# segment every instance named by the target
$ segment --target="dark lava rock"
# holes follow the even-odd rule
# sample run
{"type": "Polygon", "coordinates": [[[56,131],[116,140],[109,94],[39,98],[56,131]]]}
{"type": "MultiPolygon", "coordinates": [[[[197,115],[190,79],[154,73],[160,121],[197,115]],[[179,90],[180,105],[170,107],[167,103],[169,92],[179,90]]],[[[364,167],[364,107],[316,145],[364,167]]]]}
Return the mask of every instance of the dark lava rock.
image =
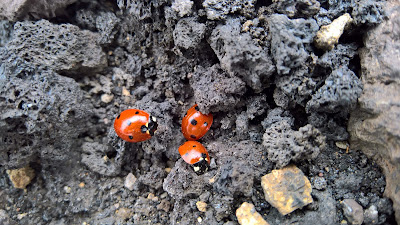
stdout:
{"type": "Polygon", "coordinates": [[[228,74],[221,69],[219,65],[215,65],[210,68],[205,68],[199,67],[191,77],[190,82],[192,89],[193,87],[195,101],[198,105],[202,113],[207,114],[210,112],[214,112],[230,110],[239,103],[241,96],[246,92],[245,83],[241,79],[233,75],[228,74]]]}
{"type": "Polygon", "coordinates": [[[239,19],[228,19],[226,24],[217,26],[213,31],[210,38],[210,45],[220,61],[222,68],[230,74],[239,76],[248,85],[257,92],[261,92],[264,88],[269,86],[269,78],[274,71],[274,67],[266,50],[257,45],[255,41],[251,37],[249,33],[241,33],[241,25],[239,19]]]}
{"type": "Polygon", "coordinates": [[[318,30],[318,26],[314,19],[289,19],[286,15],[274,14],[269,17],[269,29],[271,37],[271,52],[276,65],[277,71],[279,75],[287,75],[292,70],[297,68],[304,64],[310,55],[309,49],[315,35],[318,30]]]}
{"type": "Polygon", "coordinates": [[[308,112],[319,112],[334,113],[352,110],[356,107],[357,99],[361,94],[362,90],[362,86],[361,82],[354,73],[350,70],[346,68],[339,68],[331,73],[325,81],[325,84],[313,95],[311,100],[307,103],[306,110],[308,112]]]}
{"type": "MultiPolygon", "coordinates": [[[[252,202],[257,211],[272,224],[336,224],[345,219],[339,202],[345,198],[353,198],[366,209],[376,205],[379,224],[395,224],[392,203],[383,193],[396,199],[396,153],[393,146],[397,146],[396,108],[397,82],[397,15],[366,37],[365,50],[359,55],[363,35],[384,17],[381,1],[364,0],[348,1],[313,0],[247,1],[196,1],[188,0],[132,1],[118,0],[80,1],[65,7],[70,1],[39,4],[42,0],[23,1],[2,1],[0,5],[12,2],[8,9],[20,4],[24,6],[23,11],[12,11],[16,21],[0,21],[0,222],[27,224],[198,224],[238,224],[234,212],[242,202],[252,202]],[[290,159],[310,178],[319,178],[317,187],[324,191],[313,190],[314,203],[283,217],[265,200],[259,179],[274,168],[273,155],[283,165],[290,159]],[[181,132],[181,120],[187,109],[197,101],[201,110],[213,113],[214,121],[209,132],[200,141],[209,151],[211,158],[210,170],[199,176],[180,157],[178,148],[185,140],[181,132]],[[120,139],[113,130],[113,121],[120,112],[129,108],[143,109],[157,118],[158,130],[150,140],[139,143],[127,143],[120,139]],[[379,87],[365,91],[352,118],[362,129],[354,130],[354,126],[348,126],[351,132],[361,136],[347,150],[336,148],[334,140],[347,140],[348,112],[354,105],[356,97],[340,98],[333,93],[352,93],[348,85],[325,86],[327,82],[340,80],[339,71],[348,78],[368,74],[383,73],[380,77],[366,76],[362,78],[364,87],[379,83],[379,87]],[[311,43],[318,26],[325,25],[345,12],[352,14],[356,23],[345,32],[334,49],[325,53],[315,48],[311,43]],[[37,174],[25,191],[14,188],[5,170],[29,166],[37,174]],[[357,150],[358,146],[364,147],[371,157],[377,150],[383,151],[374,158],[385,166],[388,183],[374,162],[357,150]],[[124,185],[124,180],[129,173],[137,178],[128,190],[124,185]],[[200,201],[208,205],[200,211],[195,204],[200,201]],[[321,151],[322,136],[327,136],[325,150],[321,151]],[[271,148],[262,145],[264,133],[268,133],[264,139],[271,148]],[[46,16],[53,17],[47,21],[39,19],[46,16]],[[38,7],[44,7],[40,13],[36,13],[38,7]],[[335,73],[335,79],[328,78],[335,73]]],[[[398,204],[395,200],[394,209],[398,211],[398,204]]]]}
{"type": "Polygon", "coordinates": [[[62,15],[66,11],[66,7],[77,1],[78,0],[56,0],[52,1],[42,0],[28,0],[14,1],[0,1],[0,18],[2,19],[6,18],[7,20],[14,21],[30,18],[38,19],[43,18],[50,18],[54,17],[58,15],[62,15]]]}
{"type": "Polygon", "coordinates": [[[98,34],[87,31],[81,30],[76,26],[68,24],[57,25],[53,24],[46,20],[40,20],[36,22],[24,21],[26,22],[18,22],[14,25],[13,38],[5,47],[12,55],[8,56],[15,58],[19,57],[36,66],[46,66],[59,73],[66,74],[79,77],[85,74],[93,73],[102,69],[106,64],[106,60],[105,55],[100,46],[96,44],[99,38],[98,34]]]}
{"type": "Polygon", "coordinates": [[[297,131],[292,130],[291,126],[288,121],[282,119],[281,121],[274,123],[269,127],[267,128],[263,137],[263,145],[268,153],[268,159],[276,164],[276,167],[281,168],[287,165],[292,161],[299,161],[307,159],[313,159],[317,157],[320,151],[325,150],[325,137],[315,128],[311,125],[307,125],[301,128],[297,131]]]}
{"type": "Polygon", "coordinates": [[[89,120],[91,115],[89,107],[85,103],[82,91],[73,79],[59,75],[51,70],[37,69],[31,66],[19,58],[15,59],[10,58],[4,59],[8,54],[3,50],[0,54],[3,61],[0,71],[0,98],[4,100],[1,109],[1,120],[0,127],[1,141],[0,154],[2,155],[0,164],[9,168],[13,168],[20,167],[30,162],[34,161],[37,156],[47,160],[64,160],[69,157],[64,153],[72,150],[71,147],[75,146],[78,136],[86,130],[85,124],[89,120]]]}
{"type": "Polygon", "coordinates": [[[320,2],[315,0],[302,0],[298,1],[294,0],[284,0],[282,1],[277,1],[273,3],[277,5],[276,6],[274,5],[277,9],[278,12],[286,15],[291,18],[295,17],[297,18],[299,17],[308,18],[317,14],[320,10],[320,2]]]}
{"type": "Polygon", "coordinates": [[[179,47],[186,49],[193,48],[197,48],[204,37],[205,33],[206,25],[202,23],[197,22],[196,18],[191,17],[189,18],[183,18],[179,20],[175,28],[173,33],[174,35],[174,43],[179,47]]]}
{"type": "Polygon", "coordinates": [[[255,13],[255,9],[256,1],[254,0],[243,1],[237,0],[205,0],[202,4],[206,12],[207,16],[208,19],[213,20],[217,20],[226,19],[227,15],[229,14],[238,13],[245,16],[250,16],[255,13]]]}

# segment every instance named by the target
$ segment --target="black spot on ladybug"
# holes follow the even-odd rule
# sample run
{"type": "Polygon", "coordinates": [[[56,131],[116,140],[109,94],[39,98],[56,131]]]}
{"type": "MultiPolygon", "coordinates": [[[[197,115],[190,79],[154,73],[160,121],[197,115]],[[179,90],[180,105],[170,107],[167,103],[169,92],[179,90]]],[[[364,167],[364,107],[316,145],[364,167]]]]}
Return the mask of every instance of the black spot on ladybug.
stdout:
{"type": "Polygon", "coordinates": [[[196,139],[196,136],[194,135],[190,135],[191,138],[196,139]]]}
{"type": "Polygon", "coordinates": [[[199,107],[197,105],[195,108],[196,111],[199,111],[199,107]]]}
{"type": "Polygon", "coordinates": [[[129,139],[131,139],[132,141],[133,137],[134,136],[129,135],[129,139]]]}
{"type": "Polygon", "coordinates": [[[192,119],[190,123],[195,126],[196,124],[197,126],[197,122],[194,118],[193,121],[192,119]]]}
{"type": "Polygon", "coordinates": [[[203,125],[205,126],[208,126],[208,123],[206,122],[205,121],[203,125]]]}
{"type": "Polygon", "coordinates": [[[196,148],[196,145],[193,145],[193,148],[196,148]]]}
{"type": "Polygon", "coordinates": [[[136,111],[135,114],[139,114],[139,111],[136,111]]]}
{"type": "Polygon", "coordinates": [[[129,126],[133,123],[131,122],[129,122],[128,125],[129,126]]]}
{"type": "Polygon", "coordinates": [[[118,115],[117,119],[121,118],[120,117],[120,115],[118,115]]]}
{"type": "Polygon", "coordinates": [[[142,133],[146,133],[146,132],[148,128],[144,125],[141,126],[141,131],[142,133]]]}

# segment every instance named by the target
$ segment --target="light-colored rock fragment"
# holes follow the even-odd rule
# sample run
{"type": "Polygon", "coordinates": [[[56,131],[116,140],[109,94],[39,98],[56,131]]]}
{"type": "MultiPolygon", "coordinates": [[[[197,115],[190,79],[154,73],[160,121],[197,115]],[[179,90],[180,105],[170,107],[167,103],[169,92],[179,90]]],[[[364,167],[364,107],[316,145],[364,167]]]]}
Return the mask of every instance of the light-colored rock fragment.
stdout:
{"type": "Polygon", "coordinates": [[[202,212],[206,212],[207,208],[207,203],[206,203],[202,201],[197,201],[199,202],[196,202],[197,209],[202,212]]]}
{"type": "Polygon", "coordinates": [[[313,202],[311,195],[312,190],[310,181],[305,177],[303,173],[300,169],[293,165],[288,166],[278,170],[273,170],[271,173],[267,174],[261,178],[261,184],[264,191],[265,199],[283,215],[288,214],[299,208],[301,208],[308,204],[313,202]]]}
{"type": "Polygon", "coordinates": [[[135,182],[136,182],[137,178],[131,173],[129,173],[126,178],[124,184],[125,187],[131,191],[133,190],[135,182]]]}
{"type": "Polygon", "coordinates": [[[364,211],[364,223],[367,224],[373,225],[374,224],[378,224],[379,220],[378,216],[379,216],[377,208],[375,205],[371,205],[369,208],[364,211]]]}
{"type": "Polygon", "coordinates": [[[28,184],[30,184],[30,183],[35,176],[34,170],[28,166],[26,166],[26,167],[18,169],[11,170],[7,170],[7,173],[12,183],[15,188],[24,189],[25,189],[28,184]]]}
{"type": "Polygon", "coordinates": [[[355,200],[351,199],[346,199],[341,202],[343,207],[343,210],[344,214],[349,222],[354,225],[360,225],[362,224],[364,219],[364,215],[362,206],[358,204],[355,200]]]}
{"type": "Polygon", "coordinates": [[[133,210],[128,208],[121,208],[115,211],[115,216],[120,219],[125,221],[126,220],[132,216],[133,210]]]}
{"type": "Polygon", "coordinates": [[[191,13],[191,9],[193,5],[193,1],[189,0],[175,0],[172,4],[171,8],[177,12],[178,12],[179,16],[182,17],[191,13]]]}
{"type": "Polygon", "coordinates": [[[102,94],[101,97],[101,101],[105,103],[109,103],[113,100],[114,96],[115,95],[109,94],[102,94]]]}
{"type": "Polygon", "coordinates": [[[343,33],[344,30],[352,21],[351,15],[347,13],[343,15],[334,20],[331,24],[324,26],[321,27],[319,31],[318,31],[314,40],[314,43],[316,47],[324,50],[330,50],[334,48],[335,44],[337,44],[340,37],[343,33]]]}
{"type": "Polygon", "coordinates": [[[254,205],[250,203],[244,202],[236,211],[236,216],[240,225],[269,225],[255,209],[254,205]]]}

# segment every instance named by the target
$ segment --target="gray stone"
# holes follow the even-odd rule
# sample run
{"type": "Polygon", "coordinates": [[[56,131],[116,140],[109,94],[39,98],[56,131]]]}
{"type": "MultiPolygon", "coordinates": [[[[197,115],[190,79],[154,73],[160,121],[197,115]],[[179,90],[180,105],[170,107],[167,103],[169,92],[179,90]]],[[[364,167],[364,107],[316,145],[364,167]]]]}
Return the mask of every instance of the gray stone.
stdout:
{"type": "Polygon", "coordinates": [[[66,7],[77,1],[78,0],[54,0],[50,1],[46,0],[2,0],[0,3],[0,18],[4,18],[8,20],[15,21],[27,18],[30,16],[36,19],[45,18],[51,18],[61,14],[64,12],[66,7]]]}
{"type": "Polygon", "coordinates": [[[344,214],[350,223],[354,225],[361,225],[363,222],[364,218],[363,209],[355,200],[351,199],[345,199],[342,201],[342,205],[344,214]]]}
{"type": "Polygon", "coordinates": [[[377,224],[378,224],[379,221],[377,207],[375,205],[371,205],[369,208],[364,211],[364,223],[368,225],[377,224]]]}
{"type": "Polygon", "coordinates": [[[261,92],[264,88],[269,86],[269,77],[274,73],[274,67],[270,58],[267,54],[267,50],[257,45],[250,35],[249,33],[241,33],[241,25],[239,19],[229,19],[226,24],[217,26],[213,31],[210,38],[210,45],[220,61],[221,67],[230,74],[239,76],[243,81],[257,92],[261,92]]]}

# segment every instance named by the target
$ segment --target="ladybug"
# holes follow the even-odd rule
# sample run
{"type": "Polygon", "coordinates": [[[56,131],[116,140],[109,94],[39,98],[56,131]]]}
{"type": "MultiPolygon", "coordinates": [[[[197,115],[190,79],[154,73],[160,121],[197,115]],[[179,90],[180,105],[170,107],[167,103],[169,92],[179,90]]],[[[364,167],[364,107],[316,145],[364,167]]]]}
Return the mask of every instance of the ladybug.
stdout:
{"type": "Polygon", "coordinates": [[[212,124],[213,120],[213,118],[212,114],[205,115],[203,114],[199,111],[199,108],[196,103],[195,105],[190,108],[182,120],[182,124],[181,129],[184,136],[187,140],[194,141],[199,139],[205,135],[210,128],[212,124]]]}
{"type": "Polygon", "coordinates": [[[196,141],[188,141],[181,145],[178,150],[181,156],[184,160],[187,163],[193,166],[194,171],[199,175],[202,174],[208,170],[210,162],[210,158],[208,153],[205,147],[200,143],[196,141]]]}
{"type": "Polygon", "coordinates": [[[136,109],[127,109],[119,114],[117,118],[115,119],[114,124],[114,128],[118,136],[122,139],[128,142],[139,142],[147,140],[151,138],[154,134],[157,129],[158,125],[155,117],[151,116],[146,112],[142,110],[136,109]]]}

